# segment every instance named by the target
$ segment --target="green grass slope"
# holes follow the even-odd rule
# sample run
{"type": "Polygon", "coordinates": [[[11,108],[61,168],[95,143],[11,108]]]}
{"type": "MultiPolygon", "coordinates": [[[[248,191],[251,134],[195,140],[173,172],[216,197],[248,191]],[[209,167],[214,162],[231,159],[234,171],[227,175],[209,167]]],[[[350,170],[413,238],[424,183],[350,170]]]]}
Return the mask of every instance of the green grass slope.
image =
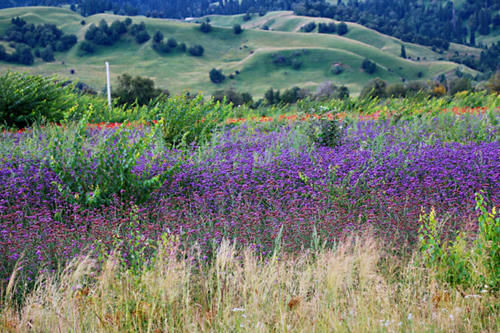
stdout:
{"type": "MultiPolygon", "coordinates": [[[[275,24],[297,26],[296,19],[290,12],[273,12],[261,17],[257,16],[244,23],[246,29],[241,35],[234,35],[231,26],[236,23],[243,24],[242,15],[226,17],[211,16],[213,31],[207,34],[200,33],[198,25],[181,21],[133,17],[134,22],[144,21],[150,34],[160,29],[166,38],[173,37],[187,45],[200,44],[205,48],[205,56],[196,58],[177,51],[161,56],[151,48],[151,41],[140,46],[128,36],[111,47],[99,47],[94,55],[81,57],[77,55],[77,46],[66,53],[56,53],[56,62],[46,63],[37,60],[33,66],[23,66],[0,62],[0,72],[12,70],[48,75],[55,74],[62,78],[81,80],[100,90],[105,86],[104,62],[110,61],[113,85],[116,81],[117,76],[124,73],[149,77],[155,80],[157,86],[168,89],[175,94],[187,90],[209,94],[219,89],[233,87],[261,97],[269,87],[284,89],[296,85],[314,87],[327,80],[348,86],[353,94],[357,94],[370,79],[380,77],[390,82],[400,82],[403,78],[407,80],[423,79],[431,79],[440,74],[454,71],[458,65],[454,63],[441,61],[430,61],[436,58],[433,52],[418,45],[407,44],[407,54],[417,53],[423,58],[427,54],[427,61],[406,60],[399,57],[400,41],[357,25],[351,25],[349,34],[344,36],[284,31],[266,31],[249,28],[253,23],[257,29],[261,23],[274,20],[275,24]],[[277,53],[284,56],[294,56],[304,64],[299,70],[273,64],[272,55],[277,53]],[[210,82],[208,72],[213,68],[222,69],[226,76],[239,70],[239,74],[219,85],[210,82]],[[365,57],[377,63],[378,71],[371,75],[360,70],[360,65],[365,57]],[[335,75],[330,72],[332,64],[341,63],[345,70],[341,75],[335,75]],[[75,70],[75,75],[70,75],[70,69],[75,70]]],[[[56,24],[66,32],[76,34],[81,42],[87,28],[93,23],[97,24],[102,18],[110,22],[124,17],[108,14],[100,14],[85,18],[66,9],[42,7],[27,7],[0,10],[0,31],[5,31],[12,17],[19,16],[31,23],[47,22],[56,24]],[[85,25],[79,24],[84,19],[85,25]]]]}

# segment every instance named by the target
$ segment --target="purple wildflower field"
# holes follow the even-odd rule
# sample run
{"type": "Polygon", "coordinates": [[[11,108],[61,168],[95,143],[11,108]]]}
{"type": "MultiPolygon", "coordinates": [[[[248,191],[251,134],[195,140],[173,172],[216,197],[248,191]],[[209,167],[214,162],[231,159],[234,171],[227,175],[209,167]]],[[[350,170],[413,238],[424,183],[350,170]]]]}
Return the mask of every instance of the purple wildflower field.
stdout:
{"type": "Polygon", "coordinates": [[[434,207],[443,222],[443,237],[452,236],[458,230],[477,230],[474,195],[481,190],[491,206],[500,205],[500,149],[497,114],[492,117],[487,115],[438,117],[426,119],[412,119],[393,123],[390,119],[342,122],[341,139],[336,147],[322,146],[310,141],[300,125],[241,125],[223,130],[204,146],[169,150],[150,128],[87,129],[81,137],[74,136],[75,129],[48,128],[21,133],[3,133],[0,147],[0,273],[3,281],[7,281],[17,260],[24,255],[23,275],[30,281],[42,271],[52,270],[77,255],[90,250],[106,252],[119,247],[125,260],[132,261],[137,253],[154,247],[154,241],[166,233],[178,235],[185,247],[197,243],[206,259],[210,258],[215,244],[226,238],[264,255],[271,252],[279,233],[284,251],[296,252],[310,247],[315,235],[328,245],[353,233],[369,229],[395,246],[413,244],[418,237],[419,216],[434,207]],[[118,174],[124,168],[131,172],[118,174]]]}

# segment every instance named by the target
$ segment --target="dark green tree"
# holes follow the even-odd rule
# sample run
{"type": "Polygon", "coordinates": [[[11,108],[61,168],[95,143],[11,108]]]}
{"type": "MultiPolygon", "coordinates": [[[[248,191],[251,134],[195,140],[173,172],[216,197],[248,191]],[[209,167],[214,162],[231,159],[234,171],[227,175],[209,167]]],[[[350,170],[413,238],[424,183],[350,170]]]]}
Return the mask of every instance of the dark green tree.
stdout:
{"type": "Polygon", "coordinates": [[[210,32],[212,28],[210,24],[211,23],[205,22],[204,22],[200,25],[200,29],[203,33],[207,33],[210,32]]]}
{"type": "Polygon", "coordinates": [[[144,78],[139,76],[133,77],[126,73],[118,77],[118,88],[113,89],[112,96],[119,99],[119,104],[132,104],[136,102],[140,105],[148,104],[151,100],[163,94],[168,95],[168,91],[163,91],[155,87],[154,81],[148,78],[144,78]]]}
{"type": "Polygon", "coordinates": [[[243,30],[242,31],[241,25],[237,24],[236,24],[234,25],[233,26],[233,30],[234,34],[241,34],[243,30]]]}
{"type": "Polygon", "coordinates": [[[222,83],[225,79],[226,78],[224,74],[223,75],[222,70],[218,70],[214,68],[213,67],[209,73],[209,75],[210,79],[213,83],[218,84],[222,83]]]}
{"type": "Polygon", "coordinates": [[[338,26],[337,28],[337,32],[340,36],[344,35],[348,33],[348,27],[346,23],[345,22],[341,22],[338,26]]]}
{"type": "Polygon", "coordinates": [[[159,43],[163,41],[164,37],[163,33],[159,31],[156,31],[153,36],[153,42],[155,43],[159,43]]]}
{"type": "Polygon", "coordinates": [[[193,56],[203,56],[204,52],[204,48],[200,45],[194,45],[190,47],[189,46],[188,52],[193,56]]]}
{"type": "Polygon", "coordinates": [[[375,73],[377,67],[375,63],[366,58],[363,60],[361,67],[366,73],[371,74],[375,73]]]}
{"type": "Polygon", "coordinates": [[[168,39],[167,42],[168,47],[172,48],[172,49],[176,48],[178,44],[176,39],[172,37],[168,39]]]}
{"type": "Polygon", "coordinates": [[[150,35],[145,30],[141,30],[143,31],[138,32],[135,37],[137,43],[142,44],[146,42],[150,39],[150,35]]]}
{"type": "Polygon", "coordinates": [[[379,78],[374,78],[376,79],[371,80],[362,90],[360,94],[360,98],[372,98],[376,97],[383,98],[387,96],[386,90],[387,86],[387,82],[379,78]]]}
{"type": "Polygon", "coordinates": [[[401,52],[400,56],[405,59],[407,58],[405,47],[402,43],[401,48],[401,52]]]}

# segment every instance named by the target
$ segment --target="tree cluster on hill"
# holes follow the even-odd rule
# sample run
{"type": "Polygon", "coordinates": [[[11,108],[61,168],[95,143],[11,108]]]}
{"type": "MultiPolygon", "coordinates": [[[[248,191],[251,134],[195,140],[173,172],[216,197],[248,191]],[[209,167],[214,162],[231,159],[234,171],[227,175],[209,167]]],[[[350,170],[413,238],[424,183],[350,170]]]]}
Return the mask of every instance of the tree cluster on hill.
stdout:
{"type": "Polygon", "coordinates": [[[109,11],[122,15],[136,15],[140,14],[152,17],[169,17],[173,18],[196,17],[212,14],[234,14],[247,13],[246,19],[252,18],[249,13],[264,13],[271,10],[293,10],[299,15],[318,17],[327,17],[342,21],[356,22],[390,35],[398,37],[406,41],[447,49],[450,42],[475,44],[475,33],[485,35],[500,25],[500,3],[496,0],[467,0],[458,5],[448,0],[429,1],[411,0],[367,0],[339,1],[333,2],[325,0],[191,0],[187,3],[183,0],[10,0],[10,3],[3,6],[42,5],[51,5],[72,4],[71,8],[86,16],[109,11]]]}
{"type": "Polygon", "coordinates": [[[224,102],[233,104],[233,106],[248,105],[252,105],[253,101],[253,98],[251,94],[247,92],[239,92],[231,88],[229,89],[214,91],[213,96],[214,101],[224,102]]]}
{"type": "MultiPolygon", "coordinates": [[[[433,47],[436,51],[448,50],[450,42],[477,45],[476,35],[485,35],[500,27],[500,0],[468,0],[458,3],[448,0],[427,1],[415,0],[357,0],[345,1],[341,0],[334,2],[327,0],[194,0],[188,1],[180,0],[11,0],[4,6],[27,5],[58,5],[69,3],[72,9],[86,15],[109,11],[122,15],[135,15],[140,14],[152,17],[170,17],[175,18],[196,17],[211,14],[235,14],[246,13],[245,20],[251,19],[251,12],[263,15],[270,10],[294,10],[296,14],[314,17],[326,17],[341,21],[356,22],[383,33],[400,38],[404,41],[433,47]]],[[[493,72],[500,66],[495,61],[500,53],[490,46],[491,50],[485,51],[488,65],[484,65],[478,60],[466,55],[455,56],[454,60],[489,73],[493,72]]],[[[340,35],[347,33],[347,25],[339,24],[335,31],[340,35]]],[[[332,26],[322,26],[317,29],[323,33],[331,33],[332,26]]],[[[139,42],[147,40],[147,36],[142,32],[137,38],[139,42]]],[[[211,29],[207,22],[203,29],[211,29]]],[[[485,46],[479,43],[480,48],[485,46]]]]}
{"type": "Polygon", "coordinates": [[[3,46],[0,47],[0,60],[27,65],[32,65],[36,56],[47,62],[54,61],[54,52],[65,52],[74,46],[77,42],[77,37],[73,35],[64,34],[62,30],[58,29],[56,25],[52,24],[29,24],[22,18],[16,17],[11,19],[11,24],[5,33],[1,38],[9,43],[15,50],[13,53],[9,54],[3,46]]]}
{"type": "Polygon", "coordinates": [[[110,46],[116,43],[124,35],[128,33],[135,38],[137,43],[141,44],[149,40],[150,36],[147,31],[145,23],[141,22],[138,24],[132,24],[132,19],[128,18],[122,21],[118,20],[113,21],[110,26],[103,18],[100,22],[98,26],[92,23],[85,33],[85,40],[79,45],[80,54],[92,54],[95,50],[95,45],[110,46]]]}
{"type": "MultiPolygon", "coordinates": [[[[188,50],[186,45],[187,44],[183,42],[179,43],[176,38],[172,37],[168,38],[165,42],[164,34],[160,31],[156,31],[154,35],[153,34],[153,39],[152,48],[159,53],[166,54],[171,52],[177,50],[181,52],[186,52],[187,50],[192,56],[191,49],[188,50]]],[[[203,47],[200,45],[193,45],[192,47],[195,47],[196,50],[194,50],[195,56],[199,56],[203,55],[203,47]]]]}
{"type": "Polygon", "coordinates": [[[465,76],[459,77],[455,77],[449,80],[443,75],[437,80],[430,82],[416,81],[412,81],[405,83],[396,83],[390,84],[380,78],[376,78],[367,83],[363,88],[360,94],[360,98],[385,98],[392,97],[401,98],[413,96],[418,94],[426,96],[433,96],[454,95],[459,92],[473,90],[472,84],[470,78],[465,76]]]}
{"type": "Polygon", "coordinates": [[[143,105],[147,104],[152,100],[162,95],[169,96],[168,90],[163,90],[156,88],[153,80],[139,76],[133,77],[126,73],[118,77],[118,86],[112,93],[113,98],[118,98],[118,103],[132,105],[130,104],[136,103],[139,105],[143,105]]]}
{"type": "Polygon", "coordinates": [[[297,52],[294,53],[289,55],[280,53],[275,53],[271,54],[271,57],[272,63],[278,66],[287,67],[291,67],[295,70],[299,70],[302,66],[303,65],[303,61],[301,58],[303,53],[297,52]]]}

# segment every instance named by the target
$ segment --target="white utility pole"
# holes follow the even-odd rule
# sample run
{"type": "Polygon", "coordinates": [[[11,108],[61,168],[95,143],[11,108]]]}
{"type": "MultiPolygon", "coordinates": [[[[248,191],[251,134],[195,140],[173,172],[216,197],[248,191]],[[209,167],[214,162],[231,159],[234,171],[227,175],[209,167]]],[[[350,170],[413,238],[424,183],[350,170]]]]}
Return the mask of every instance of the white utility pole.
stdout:
{"type": "Polygon", "coordinates": [[[109,63],[108,62],[104,63],[106,64],[107,84],[107,88],[108,104],[109,109],[111,110],[112,105],[111,104],[111,91],[110,80],[110,76],[109,63]]]}

